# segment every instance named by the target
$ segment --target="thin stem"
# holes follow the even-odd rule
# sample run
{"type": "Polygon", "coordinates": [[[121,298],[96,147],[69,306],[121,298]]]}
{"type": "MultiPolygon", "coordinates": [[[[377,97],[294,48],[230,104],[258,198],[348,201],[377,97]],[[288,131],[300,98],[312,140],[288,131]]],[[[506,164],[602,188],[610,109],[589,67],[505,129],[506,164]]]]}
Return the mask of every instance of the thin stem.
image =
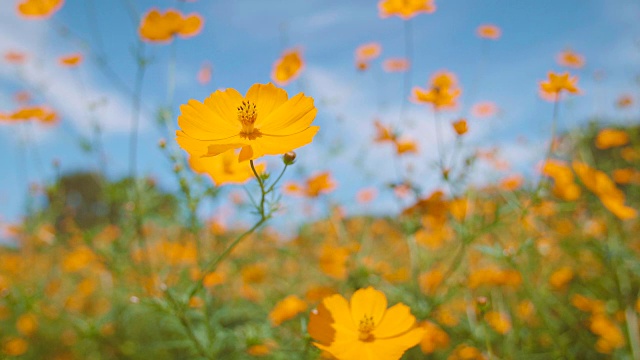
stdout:
{"type": "Polygon", "coordinates": [[[409,96],[411,82],[412,72],[413,49],[412,32],[411,19],[403,21],[404,24],[405,58],[408,61],[409,65],[407,69],[404,74],[403,81],[403,92],[402,90],[403,97],[401,103],[400,116],[399,123],[403,121],[405,116],[406,110],[406,104],[408,100],[409,96]]]}
{"type": "Polygon", "coordinates": [[[209,359],[213,359],[209,353],[202,344],[195,333],[195,331],[186,316],[184,309],[174,296],[172,295],[169,289],[165,292],[174,310],[174,314],[178,317],[179,321],[186,331],[187,335],[195,347],[200,356],[209,359]]]}
{"type": "MultiPolygon", "coordinates": [[[[542,166],[548,162],[553,152],[556,134],[557,122],[558,115],[559,109],[559,93],[556,93],[554,102],[552,122],[551,131],[551,136],[550,143],[543,162],[542,166]]],[[[540,191],[544,181],[544,177],[541,172],[534,194],[537,197],[539,191],[540,191]]]]}

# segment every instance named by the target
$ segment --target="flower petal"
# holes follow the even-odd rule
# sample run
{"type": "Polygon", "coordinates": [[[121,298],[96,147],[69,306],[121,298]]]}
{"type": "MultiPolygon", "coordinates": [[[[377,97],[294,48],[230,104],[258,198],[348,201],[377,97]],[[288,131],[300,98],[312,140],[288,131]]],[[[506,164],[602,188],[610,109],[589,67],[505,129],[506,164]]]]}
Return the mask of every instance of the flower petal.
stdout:
{"type": "Polygon", "coordinates": [[[319,129],[317,126],[312,126],[301,132],[287,136],[270,136],[265,134],[259,138],[249,142],[253,150],[253,154],[250,159],[255,159],[265,155],[276,155],[283,154],[303,146],[311,142],[319,129]]]}
{"type": "Polygon", "coordinates": [[[258,116],[256,120],[255,126],[259,128],[261,125],[269,116],[274,110],[286,102],[288,98],[287,92],[283,89],[277,87],[271,83],[266,84],[254,84],[248,91],[245,98],[250,101],[256,104],[258,116]]]}
{"type": "Polygon", "coordinates": [[[238,119],[237,109],[241,104],[244,98],[237,90],[230,88],[223,91],[218,90],[210,95],[203,103],[212,109],[213,113],[226,122],[231,126],[233,126],[240,131],[241,125],[238,119]]]}
{"type": "Polygon", "coordinates": [[[425,332],[424,328],[415,328],[400,336],[383,339],[377,339],[367,344],[372,353],[376,355],[375,359],[384,360],[396,360],[400,359],[405,351],[419,343],[423,337],[425,332]]]}
{"type": "Polygon", "coordinates": [[[382,292],[371,287],[364,289],[360,289],[355,292],[351,298],[350,304],[352,317],[354,324],[359,324],[365,317],[365,316],[373,318],[373,323],[377,326],[384,316],[387,306],[387,300],[383,292],[382,292]]]}
{"type": "Polygon", "coordinates": [[[415,317],[411,314],[409,306],[399,303],[386,310],[384,316],[373,332],[376,339],[393,337],[403,333],[411,329],[415,323],[415,317]]]}
{"type": "Polygon", "coordinates": [[[210,107],[196,100],[189,100],[188,103],[180,107],[181,113],[178,119],[178,125],[184,132],[194,138],[202,140],[214,140],[226,138],[240,133],[241,125],[239,121],[230,122],[228,119],[223,118],[210,107]]]}
{"type": "Polygon", "coordinates": [[[317,113],[317,109],[315,108],[313,99],[300,93],[285,102],[271,112],[268,117],[258,119],[255,125],[263,134],[274,135],[287,135],[297,133],[306,129],[310,126],[317,113]]]}

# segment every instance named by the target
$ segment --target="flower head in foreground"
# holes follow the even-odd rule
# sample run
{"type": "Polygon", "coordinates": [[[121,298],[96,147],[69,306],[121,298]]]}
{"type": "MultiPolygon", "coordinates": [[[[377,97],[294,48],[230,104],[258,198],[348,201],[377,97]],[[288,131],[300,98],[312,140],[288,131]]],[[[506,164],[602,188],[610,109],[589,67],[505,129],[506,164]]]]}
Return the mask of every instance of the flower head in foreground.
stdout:
{"type": "MultiPolygon", "coordinates": [[[[191,156],[188,163],[195,172],[209,175],[214,183],[218,186],[229,184],[242,184],[254,177],[253,171],[247,162],[239,162],[235,150],[231,149],[226,151],[219,156],[211,157],[201,157],[191,156]]],[[[265,164],[257,164],[255,167],[257,172],[260,174],[264,172],[265,168],[265,164]]]]}
{"type": "Polygon", "coordinates": [[[563,91],[575,94],[579,93],[579,89],[576,87],[577,77],[569,77],[569,73],[557,74],[549,71],[549,77],[548,81],[540,82],[540,87],[543,92],[549,94],[553,94],[557,97],[563,91]]]}
{"type": "Polygon", "coordinates": [[[476,31],[476,33],[479,37],[493,40],[497,40],[501,35],[501,29],[498,27],[494,25],[489,24],[485,24],[478,27],[476,31]]]}
{"type": "Polygon", "coordinates": [[[272,80],[277,84],[281,86],[287,85],[290,82],[299,76],[304,66],[304,62],[302,58],[301,51],[298,49],[294,49],[285,51],[280,59],[278,59],[274,65],[272,73],[272,80]]]}
{"type": "Polygon", "coordinates": [[[203,23],[202,17],[197,14],[184,15],[176,10],[170,9],[163,13],[156,9],[152,9],[145,15],[140,24],[139,30],[139,34],[142,39],[149,42],[170,42],[174,36],[179,35],[184,38],[195,36],[201,31],[203,23]]]}
{"type": "Polygon", "coordinates": [[[253,160],[266,155],[277,155],[285,153],[310,143],[319,129],[319,126],[310,126],[317,113],[313,99],[301,93],[289,99],[287,92],[270,83],[268,84],[254,84],[244,96],[234,89],[218,90],[202,102],[193,99],[180,107],[181,113],[177,121],[181,129],[176,132],[178,144],[192,156],[201,157],[214,156],[231,149],[241,149],[238,157],[239,161],[253,160]]]}
{"type": "Polygon", "coordinates": [[[372,360],[376,359],[393,360],[399,359],[406,350],[418,344],[423,337],[425,330],[416,326],[416,320],[406,305],[399,303],[387,310],[387,300],[383,292],[371,288],[356,290],[349,302],[339,294],[333,295],[324,299],[317,309],[311,312],[308,329],[309,333],[316,341],[314,345],[332,355],[339,360],[372,360]]]}
{"type": "Polygon", "coordinates": [[[19,2],[17,6],[17,10],[20,15],[25,18],[39,19],[48,18],[61,8],[64,3],[64,0],[24,0],[19,2]]]}
{"type": "Polygon", "coordinates": [[[433,0],[381,0],[378,5],[380,17],[384,18],[392,16],[398,16],[405,20],[407,20],[415,16],[420,13],[433,13],[436,9],[436,7],[433,0]]]}

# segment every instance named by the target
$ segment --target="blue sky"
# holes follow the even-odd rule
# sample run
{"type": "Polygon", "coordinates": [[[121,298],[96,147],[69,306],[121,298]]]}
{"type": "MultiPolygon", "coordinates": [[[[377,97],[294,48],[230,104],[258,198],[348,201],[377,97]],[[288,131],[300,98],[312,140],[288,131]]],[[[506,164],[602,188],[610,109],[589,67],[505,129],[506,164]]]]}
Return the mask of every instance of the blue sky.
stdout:
{"type": "MultiPolygon", "coordinates": [[[[13,93],[24,90],[34,93],[34,104],[48,104],[59,112],[62,120],[55,128],[36,124],[0,125],[0,222],[16,222],[23,213],[27,183],[48,183],[54,178],[53,159],[60,161],[62,171],[101,168],[95,156],[81,152],[76,138],[90,135],[93,121],[101,125],[107,158],[107,174],[114,179],[127,174],[132,95],[136,67],[133,51],[138,45],[137,28],[140,17],[151,8],[178,8],[185,13],[198,12],[206,19],[203,31],[192,39],[177,39],[173,45],[144,45],[145,55],[151,59],[143,84],[143,107],[139,151],[139,173],[155,177],[168,190],[177,188],[169,166],[155,144],[165,135],[153,124],[158,107],[171,106],[177,116],[180,105],[191,99],[202,100],[218,88],[236,88],[243,94],[252,84],[269,82],[273,63],[287,47],[302,47],[306,66],[300,78],[286,87],[290,95],[303,91],[314,98],[319,111],[315,123],[321,127],[317,140],[299,151],[299,162],[286,180],[298,179],[318,171],[331,170],[339,185],[329,199],[344,204],[349,213],[365,211],[352,200],[359,189],[372,186],[381,189],[380,196],[366,211],[387,212],[396,210],[391,194],[383,190],[385,182],[396,180],[390,147],[373,145],[373,119],[378,118],[384,123],[393,124],[420,143],[420,154],[403,159],[403,166],[413,167],[412,178],[426,190],[438,187],[432,164],[436,156],[433,118],[428,108],[410,103],[404,98],[403,75],[384,73],[379,65],[383,59],[405,56],[404,21],[398,18],[379,19],[376,0],[238,1],[201,0],[187,3],[175,0],[137,1],[67,0],[62,9],[47,21],[20,19],[15,12],[16,0],[0,3],[0,54],[13,50],[27,52],[30,61],[21,68],[4,63],[0,66],[0,112],[16,109],[13,93]],[[365,74],[354,70],[354,48],[372,40],[382,44],[382,55],[365,74]],[[59,68],[56,58],[71,52],[83,52],[87,60],[77,69],[59,68]],[[213,80],[205,86],[196,82],[196,74],[205,60],[213,64],[213,80]],[[169,60],[174,50],[176,55],[175,91],[171,100],[167,94],[169,60]],[[100,53],[120,81],[109,75],[94,61],[100,53]],[[404,100],[406,112],[400,123],[397,117],[404,100]]],[[[554,61],[558,53],[569,48],[585,56],[586,67],[569,72],[578,76],[583,95],[562,103],[560,125],[563,129],[578,126],[593,116],[626,120],[637,114],[637,106],[621,112],[613,104],[622,93],[639,94],[636,78],[640,61],[640,4],[633,0],[598,1],[594,0],[436,0],[437,12],[411,19],[413,54],[410,85],[423,87],[434,72],[445,69],[455,73],[463,90],[460,109],[444,114],[439,121],[449,122],[468,113],[468,108],[477,101],[493,101],[501,111],[491,119],[469,119],[468,149],[501,147],[501,157],[511,162],[513,170],[501,173],[480,168],[476,180],[497,179],[515,171],[531,175],[536,163],[541,160],[550,129],[552,105],[537,98],[538,83],[550,71],[564,70],[554,61]],[[502,38],[485,44],[475,34],[475,28],[488,22],[502,28],[502,38]],[[594,81],[595,72],[604,72],[603,80],[594,81]],[[473,82],[478,90],[469,94],[473,82]]],[[[301,204],[298,200],[284,198],[291,212],[301,204]]],[[[455,136],[445,125],[447,149],[455,136]]],[[[203,216],[214,216],[217,209],[203,210],[203,216]]],[[[170,127],[178,128],[175,115],[170,127]]]]}

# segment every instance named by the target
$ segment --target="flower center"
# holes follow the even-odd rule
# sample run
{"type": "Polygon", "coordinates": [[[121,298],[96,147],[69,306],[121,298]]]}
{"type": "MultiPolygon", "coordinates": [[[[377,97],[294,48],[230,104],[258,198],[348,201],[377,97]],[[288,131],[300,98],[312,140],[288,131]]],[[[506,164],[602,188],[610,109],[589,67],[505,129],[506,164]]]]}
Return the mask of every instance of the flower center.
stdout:
{"type": "Polygon", "coordinates": [[[365,315],[363,319],[359,322],[359,341],[370,342],[374,340],[374,336],[372,332],[375,326],[373,321],[373,317],[365,315]]]}
{"type": "Polygon", "coordinates": [[[247,139],[253,140],[263,135],[261,133],[259,130],[254,128],[254,124],[257,118],[257,113],[256,104],[246,100],[237,108],[238,120],[242,125],[242,128],[240,132],[240,136],[247,139]]]}

